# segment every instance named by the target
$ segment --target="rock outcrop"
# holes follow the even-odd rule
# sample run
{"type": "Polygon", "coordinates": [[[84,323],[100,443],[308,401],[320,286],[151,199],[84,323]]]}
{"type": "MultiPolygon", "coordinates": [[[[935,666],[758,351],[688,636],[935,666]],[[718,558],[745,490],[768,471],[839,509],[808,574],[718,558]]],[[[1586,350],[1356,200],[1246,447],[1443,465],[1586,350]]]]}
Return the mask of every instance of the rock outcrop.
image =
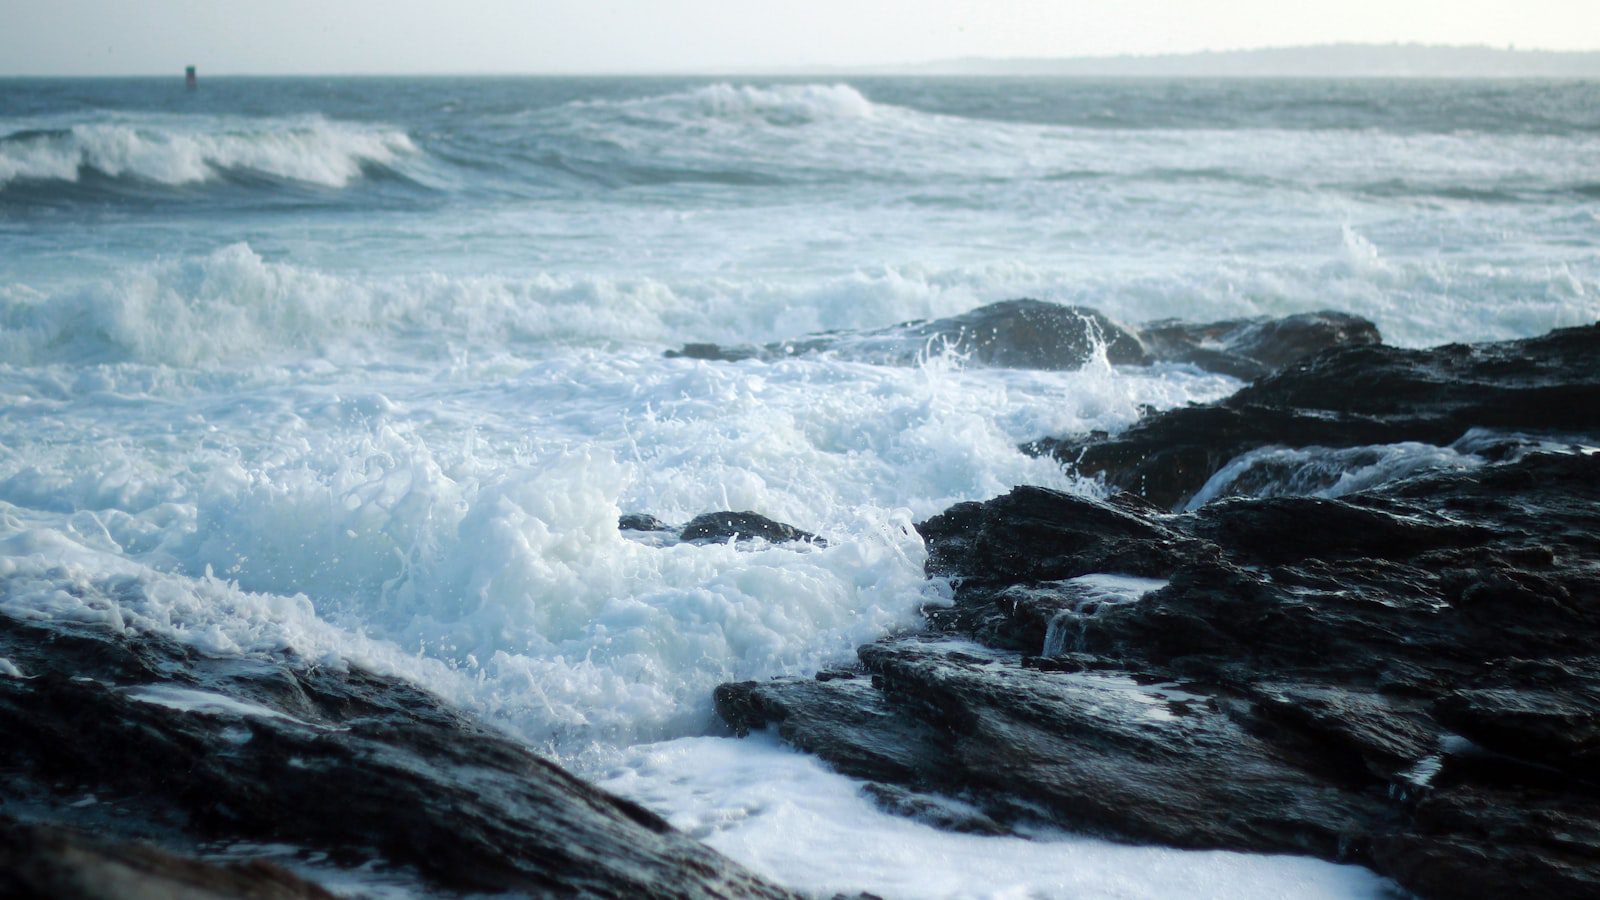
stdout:
{"type": "Polygon", "coordinates": [[[1600,434],[1600,326],[1519,342],[1418,351],[1363,346],[1327,352],[1213,405],[1158,414],[1124,435],[1088,438],[1061,455],[1127,489],[1100,500],[1027,486],[986,502],[960,504],[919,526],[929,546],[929,572],[955,584],[953,606],[929,608],[925,631],[860,647],[857,668],[825,678],[724,684],[716,693],[719,712],[737,731],[768,727],[914,811],[951,796],[976,811],[972,828],[1040,821],[1117,838],[1182,846],[1302,853],[1365,864],[1424,897],[1600,897],[1600,785],[1591,768],[1600,746],[1600,457],[1590,446],[1600,434]],[[1471,463],[1424,470],[1343,495],[1230,497],[1184,512],[1168,511],[1236,455],[1267,442],[1349,445],[1397,440],[1452,442],[1469,428],[1514,429],[1522,436],[1484,442],[1471,463]]]}
{"type": "Polygon", "coordinates": [[[1249,450],[1267,445],[1334,448],[1412,441],[1440,445],[1452,443],[1472,429],[1568,438],[1600,432],[1600,325],[1560,330],[1529,340],[1418,350],[1358,345],[1322,354],[1259,380],[1220,402],[1174,410],[1148,419],[1117,435],[1100,434],[1035,441],[1028,449],[1051,454],[1084,474],[1100,476],[1112,487],[1136,493],[1166,508],[1181,504],[1227,462],[1249,450]]]}
{"type": "Polygon", "coordinates": [[[824,352],[853,360],[886,365],[912,365],[934,353],[953,352],[980,366],[1064,371],[1083,367],[1101,349],[1113,365],[1148,365],[1159,362],[1189,363],[1203,369],[1242,378],[1254,378],[1329,347],[1374,344],[1380,340],[1376,326],[1361,317],[1334,312],[1298,314],[1277,319],[1254,318],[1195,325],[1166,319],[1137,328],[1122,325],[1092,308],[1021,299],[990,304],[957,316],[933,320],[918,320],[867,332],[830,332],[759,346],[691,343],[666,355],[722,361],[773,360],[824,352]]]}
{"type": "MultiPolygon", "coordinates": [[[[215,659],[163,638],[95,626],[25,621],[0,615],[0,736],[0,805],[19,821],[0,829],[4,854],[29,847],[30,866],[7,874],[23,886],[65,884],[91,870],[144,885],[198,884],[193,895],[243,893],[240,871],[172,858],[235,842],[283,844],[300,849],[301,868],[385,872],[431,891],[632,897],[785,897],[792,896],[669,827],[663,820],[630,802],[605,794],[412,686],[357,669],[341,670],[292,659],[215,659]],[[87,829],[107,840],[145,839],[163,848],[154,850],[70,841],[40,824],[87,829]],[[53,870],[51,861],[89,867],[78,873],[53,870]]],[[[288,876],[258,896],[320,896],[288,876]]]]}

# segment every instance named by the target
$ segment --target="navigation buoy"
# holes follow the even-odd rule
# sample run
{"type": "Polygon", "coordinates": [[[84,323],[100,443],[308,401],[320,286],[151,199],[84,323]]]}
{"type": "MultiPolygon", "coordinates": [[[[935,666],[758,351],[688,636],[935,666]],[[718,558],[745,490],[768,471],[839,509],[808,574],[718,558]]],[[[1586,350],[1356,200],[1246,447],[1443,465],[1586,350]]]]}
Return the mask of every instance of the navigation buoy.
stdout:
{"type": "Polygon", "coordinates": [[[193,65],[188,65],[185,71],[185,82],[187,90],[195,90],[197,87],[197,82],[196,67],[193,65]]]}

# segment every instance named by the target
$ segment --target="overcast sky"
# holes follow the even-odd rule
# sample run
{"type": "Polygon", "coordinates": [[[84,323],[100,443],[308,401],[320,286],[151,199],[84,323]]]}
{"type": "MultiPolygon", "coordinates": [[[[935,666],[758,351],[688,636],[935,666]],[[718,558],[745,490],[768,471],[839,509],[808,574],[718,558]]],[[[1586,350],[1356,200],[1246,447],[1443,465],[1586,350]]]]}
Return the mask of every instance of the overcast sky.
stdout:
{"type": "Polygon", "coordinates": [[[1600,48],[1600,0],[789,0],[455,0],[0,0],[0,74],[165,74],[195,63],[204,73],[533,73],[766,70],[813,66],[892,64],[967,56],[1030,57],[1166,53],[1334,42],[1413,42],[1574,49],[1600,48]]]}

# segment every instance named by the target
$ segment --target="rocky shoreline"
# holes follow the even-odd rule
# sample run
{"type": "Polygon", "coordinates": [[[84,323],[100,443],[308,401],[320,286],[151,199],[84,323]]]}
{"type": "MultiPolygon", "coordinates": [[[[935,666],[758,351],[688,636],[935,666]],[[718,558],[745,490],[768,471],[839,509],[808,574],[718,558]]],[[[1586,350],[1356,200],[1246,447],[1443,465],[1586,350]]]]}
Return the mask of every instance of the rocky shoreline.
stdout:
{"type": "MultiPolygon", "coordinates": [[[[953,603],[927,608],[923,628],[860,647],[856,664],[800,678],[726,684],[715,692],[716,712],[739,734],[763,727],[857,778],[883,807],[945,828],[994,835],[1043,824],[1125,840],[1181,847],[1300,853],[1366,865],[1423,897],[1600,895],[1600,788],[1587,767],[1600,751],[1600,377],[1600,324],[1507,343],[1406,350],[1381,345],[1370,322],[1335,313],[1195,325],[1161,322],[1128,329],[1091,310],[1012,300],[954,318],[756,348],[685,347],[679,354],[730,361],[826,352],[910,364],[937,342],[981,365],[1074,368],[1101,354],[1114,365],[1184,364],[1256,381],[1221,402],[1153,414],[1121,434],[1056,435],[1026,445],[1107,486],[1099,499],[1026,486],[985,502],[962,503],[920,524],[931,577],[950,581],[953,603]]],[[[672,828],[647,810],[589,786],[500,733],[400,680],[293,657],[214,658],[163,637],[95,625],[0,616],[0,895],[25,897],[208,896],[317,897],[354,872],[425,894],[493,893],[684,897],[794,897],[672,828]],[[251,847],[290,846],[279,866],[251,847]]],[[[639,512],[618,523],[631,538],[656,543],[827,541],[751,512],[714,512],[675,527],[639,512]]]]}
{"type": "Polygon", "coordinates": [[[28,859],[29,865],[0,866],[0,895],[103,898],[188,892],[195,896],[325,896],[312,882],[357,871],[425,893],[498,893],[616,897],[793,897],[675,830],[644,808],[595,789],[506,737],[402,682],[353,669],[338,671],[297,659],[216,659],[161,637],[65,623],[33,623],[0,615],[0,654],[10,669],[0,686],[0,858],[28,859]],[[272,865],[218,863],[239,843],[291,845],[302,865],[295,875],[272,865]]]}
{"type": "Polygon", "coordinates": [[[820,676],[723,685],[717,710],[738,731],[774,726],[787,741],[877,785],[903,810],[948,810],[938,798],[957,797],[979,814],[929,817],[949,827],[991,830],[1033,820],[1121,839],[1185,847],[1305,853],[1369,866],[1423,897],[1590,897],[1600,893],[1600,795],[1589,766],[1600,742],[1600,364],[1600,325],[1520,341],[1415,351],[1376,346],[1333,348],[1217,403],[1156,414],[1125,433],[1040,441],[1034,445],[1110,486],[1103,500],[1026,487],[986,502],[961,504],[918,526],[930,548],[929,575],[953,580],[954,605],[927,609],[926,630],[860,647],[857,667],[820,676]],[[1246,491],[1182,513],[1183,504],[1231,460],[1268,445],[1286,446],[1337,465],[1333,449],[1400,442],[1458,443],[1472,429],[1494,430],[1457,461],[1339,496],[1272,495],[1270,471],[1246,491]]]}

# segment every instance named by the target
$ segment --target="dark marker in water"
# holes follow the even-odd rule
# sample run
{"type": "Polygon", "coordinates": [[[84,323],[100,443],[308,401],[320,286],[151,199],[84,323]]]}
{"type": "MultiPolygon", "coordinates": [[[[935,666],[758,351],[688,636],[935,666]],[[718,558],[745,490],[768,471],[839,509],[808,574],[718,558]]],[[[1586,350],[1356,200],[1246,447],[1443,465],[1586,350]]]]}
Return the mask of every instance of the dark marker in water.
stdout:
{"type": "Polygon", "coordinates": [[[196,66],[190,65],[185,68],[185,82],[187,90],[195,90],[197,86],[196,66]]]}

